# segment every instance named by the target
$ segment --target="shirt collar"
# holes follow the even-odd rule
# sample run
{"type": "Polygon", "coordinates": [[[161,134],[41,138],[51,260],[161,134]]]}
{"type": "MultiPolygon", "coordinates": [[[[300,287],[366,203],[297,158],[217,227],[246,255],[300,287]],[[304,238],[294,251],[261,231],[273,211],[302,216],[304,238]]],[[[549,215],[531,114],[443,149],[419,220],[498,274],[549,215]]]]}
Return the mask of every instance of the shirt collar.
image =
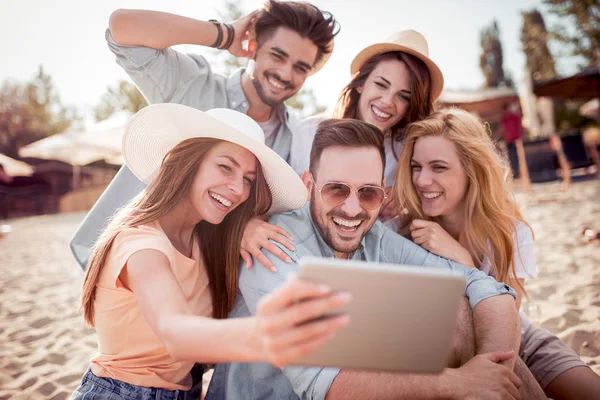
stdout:
{"type": "MultiPolygon", "coordinates": [[[[232,109],[245,113],[247,113],[249,107],[249,103],[242,87],[241,80],[242,75],[246,70],[243,68],[239,68],[231,74],[227,80],[226,88],[228,99],[232,109]]],[[[289,112],[287,107],[284,103],[274,110],[280,121],[289,129],[289,112]]]]}

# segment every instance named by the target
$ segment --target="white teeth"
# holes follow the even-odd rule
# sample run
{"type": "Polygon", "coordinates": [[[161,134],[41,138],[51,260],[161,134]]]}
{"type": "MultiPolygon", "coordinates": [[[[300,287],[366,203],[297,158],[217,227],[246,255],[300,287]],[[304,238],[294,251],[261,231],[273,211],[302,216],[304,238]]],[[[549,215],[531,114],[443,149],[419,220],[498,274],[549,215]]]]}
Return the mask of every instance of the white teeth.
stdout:
{"type": "Polygon", "coordinates": [[[358,226],[363,221],[357,220],[359,221],[352,221],[339,218],[333,218],[333,220],[336,224],[341,225],[347,227],[353,228],[358,226]]]}
{"type": "Polygon", "coordinates": [[[232,204],[232,202],[226,199],[215,193],[209,192],[210,196],[226,207],[230,207],[232,204]]]}
{"type": "Polygon", "coordinates": [[[372,111],[373,109],[374,114],[381,118],[385,118],[386,119],[391,117],[391,114],[385,113],[381,111],[377,108],[374,106],[372,106],[372,111]]]}
{"type": "Polygon", "coordinates": [[[431,199],[436,198],[442,195],[444,193],[442,192],[422,192],[424,198],[431,199]]]}
{"type": "Polygon", "coordinates": [[[270,77],[269,76],[268,81],[269,83],[277,88],[281,89],[285,89],[285,86],[278,82],[274,79],[270,77]]]}

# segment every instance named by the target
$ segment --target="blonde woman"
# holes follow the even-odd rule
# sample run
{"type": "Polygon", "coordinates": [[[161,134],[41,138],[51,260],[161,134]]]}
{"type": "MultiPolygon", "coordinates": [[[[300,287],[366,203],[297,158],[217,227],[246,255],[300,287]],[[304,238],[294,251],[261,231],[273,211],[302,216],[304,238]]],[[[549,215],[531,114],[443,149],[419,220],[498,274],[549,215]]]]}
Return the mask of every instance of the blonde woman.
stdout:
{"type": "MultiPolygon", "coordinates": [[[[526,278],[535,278],[537,273],[533,248],[533,234],[514,199],[507,179],[510,175],[508,165],[498,153],[483,124],[474,116],[462,110],[451,109],[436,112],[427,118],[408,126],[394,184],[394,190],[400,201],[399,209],[408,209],[408,222],[398,230],[419,245],[436,254],[482,270],[513,287],[518,293],[517,306],[525,295],[524,284],[526,278]]],[[[535,326],[526,318],[521,316],[522,336],[520,355],[548,396],[557,399],[567,398],[574,399],[591,398],[590,393],[600,393],[599,379],[582,361],[555,336],[535,326]]]]}
{"type": "Polygon", "coordinates": [[[176,104],[158,104],[147,107],[136,114],[127,125],[123,141],[123,157],[133,173],[150,186],[113,218],[97,242],[87,270],[83,287],[82,304],[85,319],[98,333],[99,349],[73,398],[131,399],[176,399],[192,385],[190,372],[195,362],[210,363],[229,361],[264,361],[282,365],[317,348],[348,322],[346,316],[311,322],[316,317],[332,311],[349,300],[347,294],[332,295],[327,287],[291,279],[261,303],[258,315],[254,318],[224,319],[232,308],[237,293],[240,240],[247,220],[270,210],[294,209],[304,205],[307,195],[304,185],[286,162],[265,145],[262,130],[250,117],[232,110],[216,109],[206,112],[176,104]]]}

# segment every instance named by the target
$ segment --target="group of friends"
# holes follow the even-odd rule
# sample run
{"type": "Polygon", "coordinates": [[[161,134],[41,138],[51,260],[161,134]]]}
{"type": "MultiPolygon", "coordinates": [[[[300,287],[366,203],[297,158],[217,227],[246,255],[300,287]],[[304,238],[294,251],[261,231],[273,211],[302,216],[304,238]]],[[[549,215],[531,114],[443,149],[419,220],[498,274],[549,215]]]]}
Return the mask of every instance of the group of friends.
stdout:
{"type": "Polygon", "coordinates": [[[263,8],[232,22],[205,21],[149,10],[117,10],[111,15],[106,36],[108,47],[151,105],[136,113],[127,124],[123,140],[124,165],[82,223],[71,242],[72,252],[86,272],[81,304],[85,320],[97,330],[99,348],[72,399],[197,399],[204,393],[207,399],[383,399],[388,398],[517,399],[521,398],[590,399],[600,394],[600,378],[553,334],[532,324],[519,310],[526,280],[536,277],[532,230],[521,214],[509,188],[509,168],[480,119],[460,109],[434,110],[444,85],[443,73],[429,56],[426,38],[414,30],[404,30],[358,51],[350,67],[351,79],[341,92],[332,114],[300,120],[284,105],[329,59],[340,27],[333,15],[305,2],[268,0],[263,8]],[[345,314],[319,319],[351,301],[352,295],[294,277],[303,255],[418,266],[459,271],[466,277],[465,297],[460,303],[448,367],[439,375],[389,373],[288,365],[320,347],[351,322],[345,314]],[[180,43],[218,48],[249,60],[248,66],[228,76],[216,74],[205,57],[173,50],[180,43]],[[202,376],[211,367],[215,369],[208,388],[202,388],[202,376]]]}

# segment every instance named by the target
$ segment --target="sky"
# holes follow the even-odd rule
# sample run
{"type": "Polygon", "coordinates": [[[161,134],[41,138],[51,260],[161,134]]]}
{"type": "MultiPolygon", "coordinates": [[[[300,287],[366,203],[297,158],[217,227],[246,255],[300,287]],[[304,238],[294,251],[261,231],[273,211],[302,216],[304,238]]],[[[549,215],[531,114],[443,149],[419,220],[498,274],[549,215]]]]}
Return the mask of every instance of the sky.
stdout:
{"type": "MultiPolygon", "coordinates": [[[[495,18],[499,23],[504,54],[504,66],[518,82],[522,78],[525,62],[519,37],[522,23],[521,11],[536,8],[545,11],[539,0],[315,0],[313,4],[334,14],[341,25],[341,33],[336,37],[335,51],[327,65],[318,73],[307,79],[306,85],[314,90],[320,103],[326,106],[334,103],[342,87],[350,80],[349,67],[352,59],[363,47],[382,40],[397,30],[412,29],[422,32],[429,44],[430,56],[444,72],[446,89],[476,89],[482,85],[483,77],[479,68],[479,32],[495,18]]],[[[39,64],[51,75],[64,104],[75,107],[89,118],[93,106],[98,103],[107,86],[128,77],[116,63],[104,40],[104,34],[111,12],[119,8],[141,8],[165,11],[205,20],[215,17],[222,2],[218,0],[7,0],[0,0],[0,81],[7,79],[26,81],[35,75],[39,64]]],[[[264,3],[260,0],[241,0],[246,10],[258,8],[264,3]]],[[[198,46],[185,46],[186,51],[201,53],[206,50],[198,46]]],[[[573,73],[573,67],[567,66],[558,72],[573,73]]]]}

